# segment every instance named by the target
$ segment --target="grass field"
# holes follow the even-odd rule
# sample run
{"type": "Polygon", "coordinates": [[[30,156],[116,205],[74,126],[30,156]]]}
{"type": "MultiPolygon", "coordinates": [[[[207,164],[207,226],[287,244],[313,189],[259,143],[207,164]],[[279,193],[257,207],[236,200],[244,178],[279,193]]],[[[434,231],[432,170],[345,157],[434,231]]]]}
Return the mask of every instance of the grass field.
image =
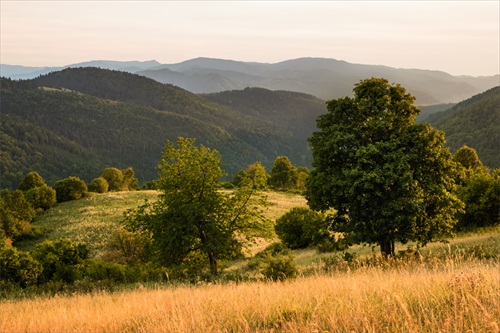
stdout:
{"type": "MultiPolygon", "coordinates": [[[[377,248],[359,245],[348,250],[356,257],[350,264],[338,259],[339,255],[328,253],[319,254],[315,249],[297,250],[293,252],[300,273],[298,279],[281,282],[260,281],[246,282],[204,283],[189,285],[174,283],[143,285],[128,285],[128,290],[44,297],[36,296],[0,301],[0,332],[278,332],[500,332],[500,226],[462,234],[445,244],[434,243],[421,250],[422,257],[411,254],[387,261],[380,258],[377,248]]],[[[91,242],[96,254],[105,246],[107,238],[119,225],[124,211],[156,197],[156,191],[113,193],[95,196],[59,205],[36,220],[35,224],[45,228],[51,228],[48,238],[68,237],[74,240],[91,242]]],[[[293,207],[305,205],[305,199],[297,195],[267,192],[269,204],[265,213],[271,219],[275,219],[293,207]]],[[[245,269],[254,258],[247,258],[227,264],[227,270],[245,269]]],[[[253,254],[265,247],[269,242],[263,242],[255,246],[253,254]]],[[[406,249],[408,245],[397,244],[397,252],[406,249]]],[[[35,243],[25,242],[20,245],[29,249],[35,243]]]]}
{"type": "Polygon", "coordinates": [[[280,283],[265,282],[216,284],[205,284],[194,286],[160,287],[150,289],[139,287],[133,291],[110,293],[99,293],[42,299],[38,298],[19,301],[7,301],[0,303],[0,331],[5,332],[273,332],[277,331],[296,332],[499,332],[500,314],[500,267],[498,262],[469,261],[459,264],[449,261],[432,267],[415,265],[389,269],[374,267],[339,273],[317,275],[280,283]]]}
{"type": "MultiPolygon", "coordinates": [[[[127,209],[135,208],[144,203],[145,199],[152,201],[156,200],[159,192],[155,191],[132,191],[130,192],[112,192],[104,194],[94,194],[80,200],[71,201],[59,204],[36,218],[33,224],[47,231],[47,237],[34,241],[22,241],[15,245],[20,249],[25,250],[33,249],[34,245],[44,239],[55,240],[65,236],[74,241],[87,243],[92,250],[91,256],[98,256],[104,249],[114,230],[118,228],[123,220],[123,214],[127,209]]],[[[296,206],[306,206],[306,199],[300,195],[276,192],[266,192],[262,193],[267,197],[268,206],[263,209],[267,218],[274,220],[296,206]]],[[[268,244],[267,242],[261,242],[259,248],[268,244]]]]}

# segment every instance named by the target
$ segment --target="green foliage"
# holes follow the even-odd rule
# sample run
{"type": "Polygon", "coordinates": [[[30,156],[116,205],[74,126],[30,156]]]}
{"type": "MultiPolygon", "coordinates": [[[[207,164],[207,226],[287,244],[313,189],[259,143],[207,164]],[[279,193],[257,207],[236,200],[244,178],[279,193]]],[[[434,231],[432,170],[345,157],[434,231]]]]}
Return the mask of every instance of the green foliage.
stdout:
{"type": "Polygon", "coordinates": [[[422,245],[441,238],[450,233],[456,221],[455,215],[462,205],[460,201],[453,193],[457,175],[456,166],[449,151],[444,148],[444,134],[425,124],[415,124],[415,118],[419,111],[413,104],[415,98],[407,93],[401,85],[389,85],[386,79],[371,78],[360,82],[354,87],[354,98],[347,97],[329,101],[327,105],[328,113],[319,117],[317,122],[319,131],[314,133],[310,140],[314,160],[313,169],[308,179],[306,197],[311,208],[318,210],[335,209],[339,212],[332,217],[332,231],[343,233],[350,243],[379,244],[383,254],[394,255],[394,241],[402,242],[415,241],[422,245]]]}
{"type": "Polygon", "coordinates": [[[87,186],[84,181],[77,177],[71,176],[65,179],[57,181],[53,186],[56,192],[57,202],[63,202],[67,201],[76,200],[82,198],[88,190],[87,186]]]}
{"type": "Polygon", "coordinates": [[[426,120],[431,123],[434,127],[446,133],[446,145],[453,152],[466,145],[475,149],[483,164],[491,168],[500,168],[500,154],[498,154],[498,144],[500,141],[500,87],[497,86],[482,93],[474,96],[457,104],[451,108],[441,113],[437,113],[429,116],[426,120]]]}
{"type": "Polygon", "coordinates": [[[100,177],[93,179],[88,188],[89,188],[89,191],[99,193],[104,193],[108,192],[109,186],[109,185],[105,178],[101,177],[100,177]]]}
{"type": "Polygon", "coordinates": [[[52,188],[46,185],[41,186],[32,188],[26,191],[25,194],[26,199],[32,206],[36,210],[46,210],[50,208],[55,204],[57,200],[56,195],[56,191],[52,188]]]}
{"type": "Polygon", "coordinates": [[[40,187],[46,185],[46,184],[42,177],[36,172],[30,172],[25,176],[21,182],[18,187],[18,190],[25,191],[27,191],[33,188],[40,187]]]}
{"type": "Polygon", "coordinates": [[[458,190],[458,195],[465,205],[464,212],[459,215],[459,221],[457,225],[457,230],[496,225],[500,223],[500,172],[494,172],[491,174],[480,169],[476,169],[463,183],[458,190]]]}
{"type": "Polygon", "coordinates": [[[19,286],[23,288],[36,283],[42,271],[42,266],[29,254],[18,250],[12,247],[13,248],[0,249],[0,281],[4,283],[11,283],[19,286]]]}
{"type": "Polygon", "coordinates": [[[122,186],[122,190],[129,191],[135,190],[139,189],[138,179],[135,176],[134,170],[130,167],[122,171],[123,179],[122,186]]]}
{"type": "Polygon", "coordinates": [[[124,177],[122,171],[116,168],[107,168],[102,172],[101,177],[103,178],[107,181],[108,185],[108,190],[111,191],[120,191],[123,189],[123,185],[124,177]]]}
{"type": "Polygon", "coordinates": [[[150,258],[151,240],[141,235],[142,234],[133,233],[122,228],[118,228],[113,234],[107,245],[107,250],[102,257],[107,261],[110,261],[132,265],[147,262],[150,258]]]}
{"type": "Polygon", "coordinates": [[[297,267],[293,262],[294,257],[291,255],[286,256],[279,254],[273,256],[269,255],[264,259],[265,265],[261,272],[265,278],[274,281],[283,281],[289,279],[294,279],[297,275],[298,271],[297,267]]]}
{"type": "Polygon", "coordinates": [[[43,271],[38,280],[43,283],[53,280],[60,280],[66,282],[73,282],[80,277],[79,265],[88,257],[89,251],[86,245],[82,243],[74,243],[67,239],[63,238],[56,241],[45,241],[37,245],[32,255],[43,267],[43,271]]]}
{"type": "Polygon", "coordinates": [[[269,178],[269,182],[270,186],[276,189],[281,190],[288,189],[292,189],[296,188],[298,178],[296,169],[289,160],[287,156],[278,156],[275,160],[273,167],[270,172],[269,178]]]}
{"type": "Polygon", "coordinates": [[[252,190],[244,187],[232,193],[219,193],[219,178],[223,175],[219,153],[202,145],[198,148],[194,146],[194,139],[177,138],[178,149],[171,141],[167,144],[159,165],[159,178],[156,184],[162,194],[157,202],[145,204],[134,211],[127,212],[126,220],[127,226],[131,229],[151,236],[153,249],[159,262],[167,266],[177,265],[184,262],[194,253],[201,253],[209,263],[212,275],[216,275],[218,271],[217,264],[219,260],[233,258],[241,253],[243,245],[257,236],[265,235],[268,231],[268,221],[263,218],[261,211],[251,202],[252,190]]]}
{"type": "Polygon", "coordinates": [[[319,244],[324,239],[329,237],[328,225],[325,220],[323,214],[311,210],[307,207],[295,207],[281,217],[276,221],[275,228],[276,233],[283,243],[292,249],[306,248],[307,246],[319,244]]]}
{"type": "Polygon", "coordinates": [[[238,172],[235,176],[233,180],[233,184],[238,187],[250,186],[255,189],[260,190],[264,190],[267,188],[267,184],[269,177],[264,167],[260,162],[255,162],[247,167],[247,168],[238,172]]]}
{"type": "Polygon", "coordinates": [[[476,169],[482,167],[482,163],[479,158],[475,149],[469,147],[465,145],[464,146],[457,150],[453,156],[453,160],[456,162],[461,164],[464,168],[469,169],[476,169]]]}
{"type": "Polygon", "coordinates": [[[31,205],[26,199],[23,192],[19,190],[14,191],[4,190],[0,190],[0,225],[3,236],[12,240],[30,229],[30,224],[35,216],[35,211],[31,205]]]}

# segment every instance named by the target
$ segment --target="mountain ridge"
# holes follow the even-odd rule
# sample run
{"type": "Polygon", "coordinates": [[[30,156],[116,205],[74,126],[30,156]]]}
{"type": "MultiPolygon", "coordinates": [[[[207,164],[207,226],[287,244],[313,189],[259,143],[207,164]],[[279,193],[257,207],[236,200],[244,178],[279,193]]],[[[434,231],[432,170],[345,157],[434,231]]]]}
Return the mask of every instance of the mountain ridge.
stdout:
{"type": "MultiPolygon", "coordinates": [[[[142,62],[136,61],[121,61],[103,60],[87,62],[54,68],[58,70],[70,67],[97,67],[105,69],[120,70],[152,78],[159,82],[172,84],[194,93],[211,93],[255,87],[265,88],[271,90],[283,90],[307,93],[326,100],[352,95],[352,86],[361,80],[370,77],[384,77],[390,81],[399,83],[417,98],[416,105],[427,105],[455,103],[500,84],[500,75],[474,77],[465,75],[455,76],[439,70],[397,68],[381,65],[357,64],[331,58],[322,58],[306,57],[286,60],[275,63],[248,62],[224,59],[199,57],[172,64],[161,64],[154,60],[142,62]]],[[[0,75],[14,79],[29,79],[45,74],[54,69],[45,67],[32,72],[27,72],[26,68],[18,68],[19,74],[14,73],[16,69],[9,65],[0,65],[0,75]]]]}

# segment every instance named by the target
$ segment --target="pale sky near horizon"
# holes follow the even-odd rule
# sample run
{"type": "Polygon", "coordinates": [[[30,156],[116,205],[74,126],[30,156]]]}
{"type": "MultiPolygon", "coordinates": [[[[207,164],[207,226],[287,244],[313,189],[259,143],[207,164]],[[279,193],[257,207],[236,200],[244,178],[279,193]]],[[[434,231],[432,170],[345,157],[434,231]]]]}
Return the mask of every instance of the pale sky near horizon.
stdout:
{"type": "Polygon", "coordinates": [[[241,1],[46,1],[0,0],[0,64],[35,66],[61,66],[93,60],[156,60],[161,63],[175,63],[198,57],[205,57],[271,63],[302,57],[332,58],[353,63],[383,65],[400,68],[415,68],[445,71],[453,75],[494,75],[500,73],[500,1],[241,1]]]}

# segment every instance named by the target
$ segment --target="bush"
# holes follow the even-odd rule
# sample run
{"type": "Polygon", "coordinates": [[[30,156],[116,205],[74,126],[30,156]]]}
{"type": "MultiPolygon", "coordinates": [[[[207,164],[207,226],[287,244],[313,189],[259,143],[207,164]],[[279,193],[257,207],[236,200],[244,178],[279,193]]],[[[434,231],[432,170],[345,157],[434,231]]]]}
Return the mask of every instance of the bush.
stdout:
{"type": "Polygon", "coordinates": [[[0,281],[14,284],[23,288],[29,285],[35,284],[42,271],[42,265],[32,257],[29,253],[21,252],[14,248],[10,248],[0,251],[0,281]]]}
{"type": "Polygon", "coordinates": [[[269,255],[265,260],[265,266],[262,272],[265,278],[274,281],[283,281],[287,279],[292,279],[296,277],[298,272],[296,265],[293,262],[293,255],[284,256],[280,254],[274,256],[269,255]]]}
{"type": "Polygon", "coordinates": [[[468,178],[458,191],[458,196],[465,203],[464,213],[459,214],[458,222],[456,226],[457,230],[479,227],[498,225],[500,221],[500,177],[496,171],[491,175],[487,172],[474,172],[468,178]]]}
{"type": "Polygon", "coordinates": [[[107,245],[107,250],[103,256],[103,260],[126,264],[136,264],[145,262],[149,260],[151,243],[150,239],[129,231],[119,227],[113,234],[107,245]]]}
{"type": "Polygon", "coordinates": [[[116,168],[106,168],[103,172],[101,176],[101,177],[105,179],[109,185],[109,191],[121,191],[123,186],[124,176],[121,170],[120,170],[116,168]]]}
{"type": "Polygon", "coordinates": [[[63,202],[67,201],[76,200],[82,198],[88,189],[84,181],[77,177],[71,176],[65,179],[57,181],[53,186],[56,192],[57,202],[63,202]]]}
{"type": "Polygon", "coordinates": [[[7,238],[13,239],[30,229],[30,224],[35,216],[35,211],[31,205],[26,199],[22,191],[18,190],[15,191],[3,190],[0,193],[0,229],[2,230],[1,234],[7,238]]]}
{"type": "Polygon", "coordinates": [[[81,243],[74,243],[67,239],[60,239],[56,241],[46,241],[37,245],[33,252],[33,256],[44,268],[39,280],[41,282],[47,282],[51,280],[60,280],[66,282],[72,282],[78,279],[82,273],[79,272],[78,265],[80,264],[87,258],[89,251],[86,245],[81,243]]]}
{"type": "Polygon", "coordinates": [[[103,177],[99,177],[94,179],[93,179],[90,185],[89,186],[89,191],[99,193],[104,193],[108,192],[109,186],[108,182],[103,177]]]}
{"type": "Polygon", "coordinates": [[[329,236],[327,225],[323,214],[313,211],[306,207],[295,207],[279,218],[276,222],[275,229],[276,233],[283,243],[292,249],[305,248],[311,245],[315,245],[320,243],[329,236]]]}
{"type": "Polygon", "coordinates": [[[56,192],[54,189],[46,185],[41,186],[32,188],[25,192],[25,196],[27,200],[32,206],[35,210],[46,210],[52,207],[57,201],[56,192]]]}
{"type": "Polygon", "coordinates": [[[18,187],[18,190],[25,191],[38,187],[45,186],[46,184],[42,177],[36,172],[30,172],[25,176],[21,182],[18,187]]]}

